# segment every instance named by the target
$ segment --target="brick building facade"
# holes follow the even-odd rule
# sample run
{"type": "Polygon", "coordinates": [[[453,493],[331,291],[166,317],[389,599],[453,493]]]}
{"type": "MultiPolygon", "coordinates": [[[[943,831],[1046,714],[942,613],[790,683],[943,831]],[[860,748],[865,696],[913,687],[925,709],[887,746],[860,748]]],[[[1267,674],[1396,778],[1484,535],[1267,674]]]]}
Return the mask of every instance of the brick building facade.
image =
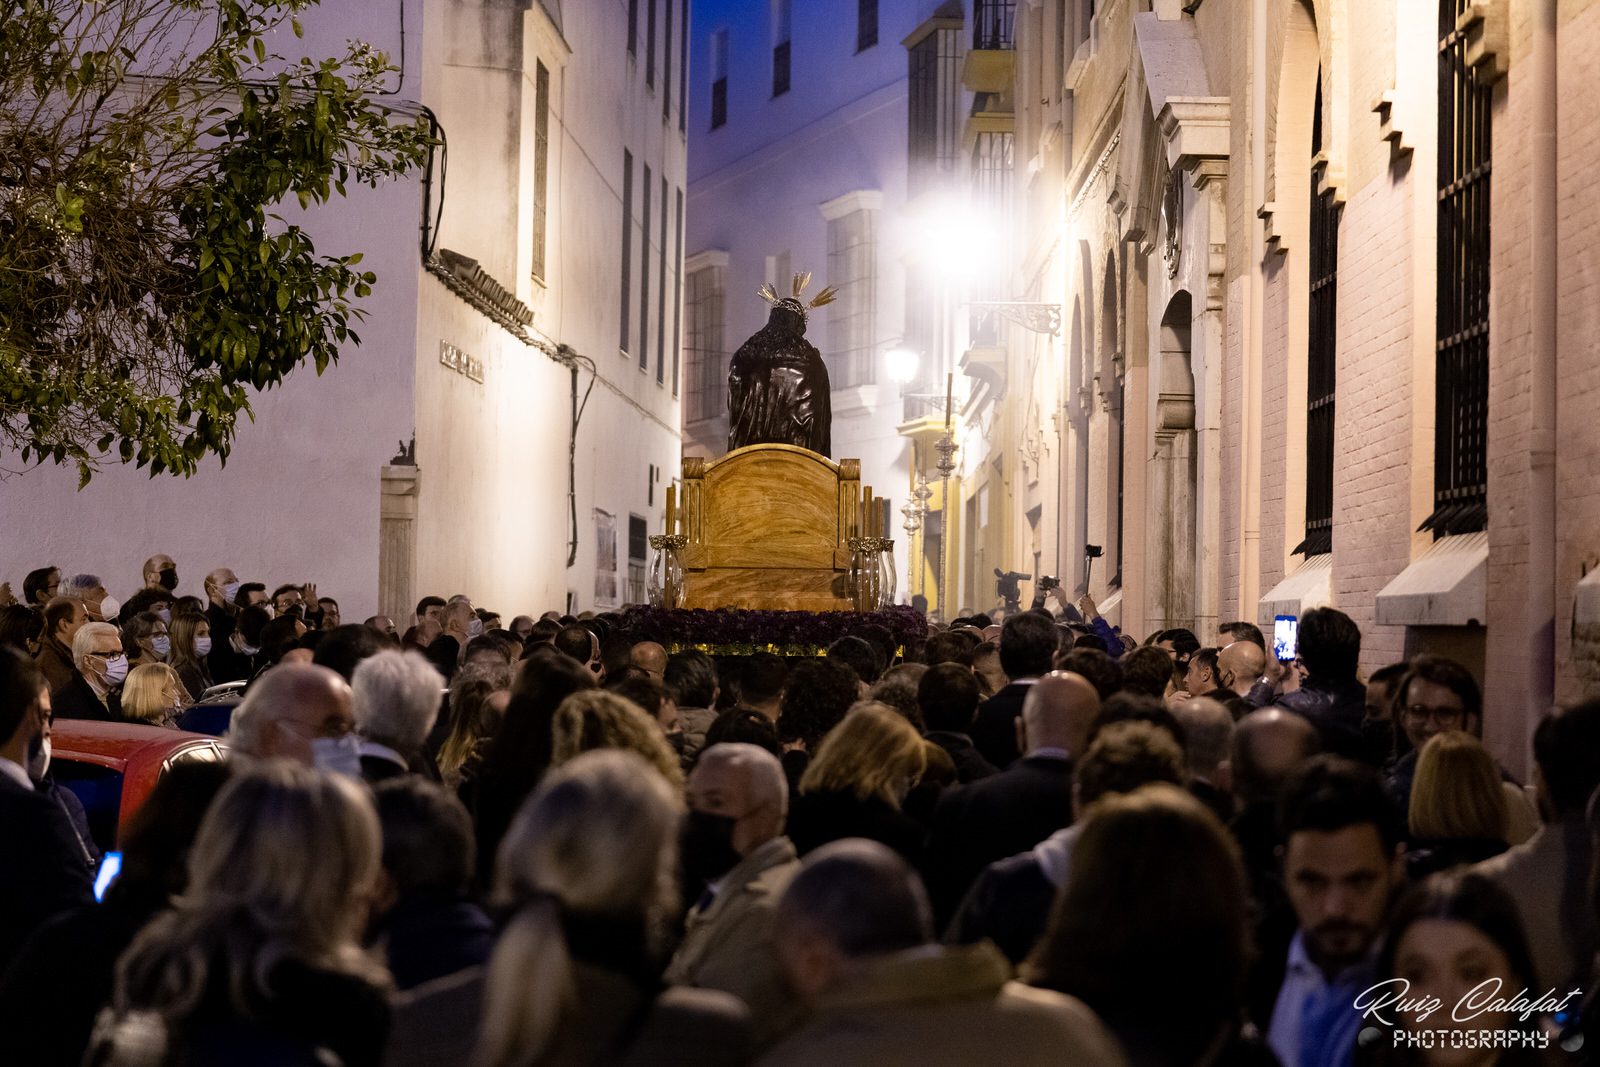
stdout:
{"type": "MultiPolygon", "coordinates": [[[[1544,706],[1600,687],[1600,427],[1586,410],[1600,391],[1600,361],[1587,350],[1600,319],[1600,202],[1581,195],[1583,177],[1600,158],[1600,136],[1579,105],[1600,66],[1600,4],[1523,0],[1020,0],[973,5],[1010,10],[1014,34],[1004,96],[1016,148],[1009,299],[1060,311],[1060,332],[1009,325],[1003,337],[1003,387],[968,391],[962,472],[1016,471],[990,532],[1009,559],[1081,584],[1087,543],[1102,547],[1087,582],[1108,616],[1138,637],[1166,625],[1190,625],[1210,644],[1220,620],[1271,621],[1330,603],[1362,625],[1366,671],[1424,650],[1466,661],[1486,685],[1486,739],[1509,767],[1527,769],[1527,738],[1544,706]]],[[[968,53],[969,86],[994,72],[977,49],[968,53]]],[[[969,126],[967,145],[995,122],[994,107],[969,126]]],[[[972,607],[989,606],[978,582],[967,582],[972,607]]],[[[962,545],[964,565],[976,577],[973,548],[962,545]]]]}

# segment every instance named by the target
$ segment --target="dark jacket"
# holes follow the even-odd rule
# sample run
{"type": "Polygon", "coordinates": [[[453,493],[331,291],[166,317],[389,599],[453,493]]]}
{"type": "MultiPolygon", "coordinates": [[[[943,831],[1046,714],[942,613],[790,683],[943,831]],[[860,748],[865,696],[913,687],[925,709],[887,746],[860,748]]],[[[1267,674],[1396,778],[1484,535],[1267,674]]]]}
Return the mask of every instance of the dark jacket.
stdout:
{"type": "Polygon", "coordinates": [[[43,1067],[81,1067],[98,1014],[112,996],[116,961],[162,903],[147,896],[120,892],[121,882],[114,884],[103,904],[89,904],[59,915],[33,935],[0,981],[0,1029],[9,1035],[8,1050],[21,1063],[43,1067]]]}
{"type": "Polygon", "coordinates": [[[1418,882],[1431,874],[1449,870],[1458,866],[1475,864],[1504,853],[1509,847],[1507,841],[1496,839],[1467,838],[1469,839],[1423,840],[1408,843],[1405,860],[1408,879],[1418,882]]]}
{"type": "Polygon", "coordinates": [[[1058,889],[1048,880],[1032,852],[1024,852],[989,865],[980,875],[962,902],[945,936],[946,942],[954,944],[973,944],[985,939],[991,940],[1014,965],[1021,964],[1045,932],[1058,889]]]}
{"type": "Polygon", "coordinates": [[[945,792],[935,812],[924,875],[937,922],[942,927],[951,917],[977,876],[991,863],[1032,849],[1052,833],[1072,823],[1072,762],[1064,759],[1029,756],[999,774],[945,792]]]}
{"type": "MultiPolygon", "coordinates": [[[[226,965],[214,960],[211,983],[195,1009],[184,1020],[168,1028],[166,1053],[158,1061],[166,1067],[297,1067],[329,1062],[318,1051],[332,1052],[343,1067],[378,1067],[382,1060],[389,1023],[389,1005],[384,991],[358,977],[311,968],[292,960],[278,964],[267,977],[270,994],[247,1018],[235,1008],[228,987],[226,965]]],[[[120,1055],[127,1038],[115,1030],[104,1041],[120,1053],[105,1060],[98,1045],[89,1063],[144,1064],[136,1055],[120,1055]]]]}
{"type": "Polygon", "coordinates": [[[1016,723],[1021,714],[1025,699],[1031,688],[1031,683],[1012,682],[980,705],[971,732],[972,742],[983,758],[997,768],[1006,769],[1021,757],[1017,742],[1016,723]]]}
{"type": "Polygon", "coordinates": [[[1299,924],[1283,883],[1280,861],[1276,852],[1279,842],[1275,802],[1261,802],[1241,807],[1228,826],[1239,846],[1251,899],[1250,918],[1257,950],[1246,983],[1246,1013],[1262,1033],[1266,1032],[1284,976],[1288,947],[1299,924]]]}
{"type": "Polygon", "coordinates": [[[799,795],[790,806],[787,834],[801,857],[826,843],[846,838],[859,837],[880,842],[897,852],[914,866],[922,857],[925,836],[922,827],[908,816],[876,797],[861,799],[849,793],[816,791],[799,795]]]}
{"type": "Polygon", "coordinates": [[[65,687],[52,693],[51,697],[53,716],[58,719],[71,719],[116,722],[122,720],[120,709],[120,695],[116,690],[108,693],[105,701],[101,700],[80,673],[75,673],[70,683],[65,687]]]}
{"type": "Polygon", "coordinates": [[[493,924],[481,908],[466,899],[443,899],[420,895],[403,899],[384,916],[379,927],[379,934],[397,990],[409,990],[430,981],[486,963],[494,945],[495,931],[493,924]]]}
{"type": "Polygon", "coordinates": [[[968,734],[946,731],[931,731],[926,734],[926,739],[944,749],[950,756],[955,766],[958,783],[964,784],[997,774],[999,770],[980,754],[968,734]]]}
{"type": "Polygon", "coordinates": [[[213,630],[213,642],[212,649],[207,658],[207,665],[213,684],[219,684],[248,680],[254,673],[256,665],[254,657],[234,649],[231,639],[231,626],[229,638],[218,638],[213,630]]]}
{"type": "Polygon", "coordinates": [[[36,658],[36,663],[45,676],[47,686],[53,691],[65,687],[77,673],[69,647],[52,637],[45,637],[40,643],[39,651],[36,658]]]}
{"type": "Polygon", "coordinates": [[[61,806],[36,790],[22,786],[8,775],[0,774],[0,974],[10,965],[26,938],[53,916],[92,902],[92,872],[80,841],[61,806]]]}
{"type": "Polygon", "coordinates": [[[1309,720],[1318,729],[1323,751],[1351,759],[1376,764],[1373,754],[1369,752],[1362,725],[1365,714],[1365,687],[1356,680],[1336,681],[1313,676],[1306,679],[1297,690],[1280,695],[1275,702],[1277,706],[1293,711],[1309,720]]]}

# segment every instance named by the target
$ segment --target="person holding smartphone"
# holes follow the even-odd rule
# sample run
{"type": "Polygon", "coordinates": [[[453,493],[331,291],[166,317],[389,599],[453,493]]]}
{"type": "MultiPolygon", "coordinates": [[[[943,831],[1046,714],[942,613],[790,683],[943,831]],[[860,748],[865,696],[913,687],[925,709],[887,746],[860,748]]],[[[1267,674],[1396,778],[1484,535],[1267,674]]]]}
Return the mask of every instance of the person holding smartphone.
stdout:
{"type": "Polygon", "coordinates": [[[1303,666],[1304,676],[1293,691],[1279,693],[1274,703],[1304,716],[1318,729],[1324,751],[1363,761],[1367,756],[1362,734],[1362,723],[1365,712],[1365,688],[1357,676],[1361,637],[1359,629],[1350,617],[1334,608],[1315,608],[1299,620],[1295,663],[1303,666]]]}

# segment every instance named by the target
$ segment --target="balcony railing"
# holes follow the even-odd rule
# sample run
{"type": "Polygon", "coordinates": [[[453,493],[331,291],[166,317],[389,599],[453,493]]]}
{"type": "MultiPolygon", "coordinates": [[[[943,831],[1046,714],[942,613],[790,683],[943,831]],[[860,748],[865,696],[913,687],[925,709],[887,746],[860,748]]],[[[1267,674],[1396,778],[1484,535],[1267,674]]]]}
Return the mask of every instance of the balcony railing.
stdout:
{"type": "Polygon", "coordinates": [[[1013,50],[1016,0],[975,0],[973,49],[978,50],[1013,50]]]}

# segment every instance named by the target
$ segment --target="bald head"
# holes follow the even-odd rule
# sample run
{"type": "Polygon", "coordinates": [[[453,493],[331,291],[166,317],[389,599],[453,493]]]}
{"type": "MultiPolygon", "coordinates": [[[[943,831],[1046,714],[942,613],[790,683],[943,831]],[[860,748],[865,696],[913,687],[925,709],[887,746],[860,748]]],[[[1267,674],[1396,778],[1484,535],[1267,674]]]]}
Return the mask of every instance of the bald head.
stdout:
{"type": "Polygon", "coordinates": [[[1221,764],[1230,759],[1235,726],[1231,713],[1219,701],[1206,697],[1196,697],[1178,704],[1170,709],[1183,728],[1186,763],[1190,775],[1210,781],[1214,779],[1221,764]]]}
{"type": "Polygon", "coordinates": [[[741,855],[747,855],[756,848],[782,834],[787,812],[788,788],[781,762],[768,751],[752,744],[738,743],[720,743],[707,748],[696,763],[687,783],[687,800],[691,810],[735,819],[733,846],[741,855]]]}
{"type": "Polygon", "coordinates": [[[652,641],[646,641],[633,645],[630,654],[630,664],[641,669],[657,681],[662,681],[668,658],[668,654],[662,645],[652,641]]]}
{"type": "Polygon", "coordinates": [[[1218,655],[1217,666],[1220,685],[1241,697],[1246,696],[1257,679],[1261,677],[1266,667],[1265,651],[1260,646],[1248,641],[1236,641],[1222,648],[1218,655]]]}
{"type": "Polygon", "coordinates": [[[1055,671],[1043,676],[1030,688],[1023,707],[1024,753],[1043,748],[1061,748],[1076,757],[1085,750],[1091,727],[1100,710],[1099,696],[1093,685],[1082,675],[1065,671],[1055,671]]]}
{"type": "Polygon", "coordinates": [[[1247,715],[1236,726],[1233,739],[1231,767],[1235,794],[1242,803],[1275,803],[1290,774],[1321,749],[1319,735],[1310,721],[1296,713],[1270,707],[1247,715]]]}
{"type": "Polygon", "coordinates": [[[350,687],[340,675],[328,668],[307,664],[282,664],[271,669],[250,685],[244,699],[232,715],[228,736],[231,752],[259,758],[287,758],[308,766],[313,765],[313,741],[322,738],[335,738],[347,735],[354,729],[350,687]]]}

